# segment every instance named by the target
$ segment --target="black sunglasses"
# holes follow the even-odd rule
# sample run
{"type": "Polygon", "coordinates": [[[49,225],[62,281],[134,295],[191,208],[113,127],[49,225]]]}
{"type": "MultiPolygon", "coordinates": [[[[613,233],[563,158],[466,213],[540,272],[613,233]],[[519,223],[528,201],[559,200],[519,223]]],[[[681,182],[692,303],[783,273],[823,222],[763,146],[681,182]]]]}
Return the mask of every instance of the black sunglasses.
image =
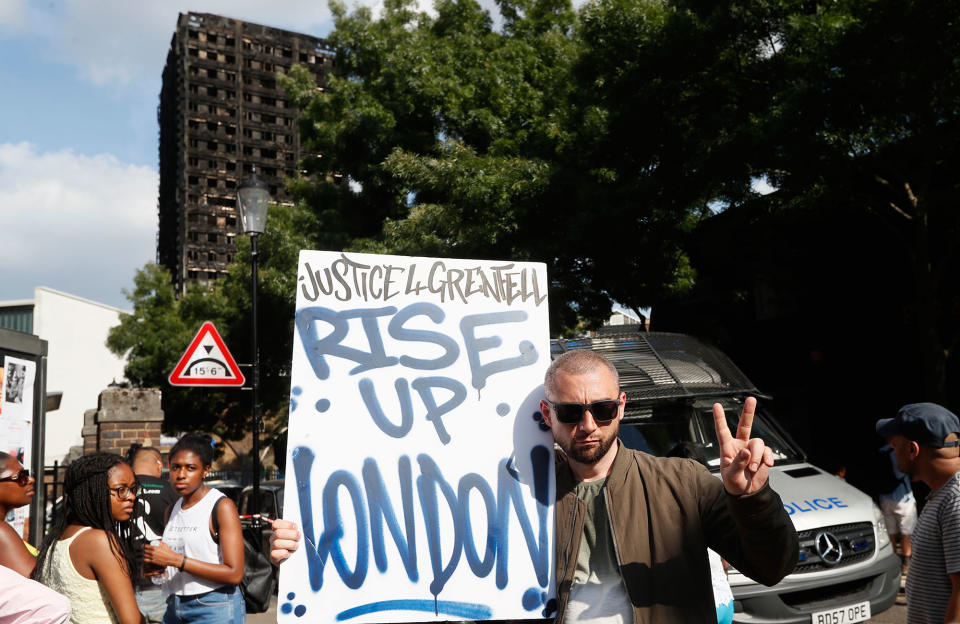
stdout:
{"type": "Polygon", "coordinates": [[[21,469],[17,474],[9,477],[0,478],[0,482],[16,482],[20,486],[26,486],[29,481],[29,469],[21,469]]]}
{"type": "Polygon", "coordinates": [[[547,401],[559,422],[568,425],[578,424],[583,417],[585,411],[589,410],[595,422],[604,423],[614,420],[618,414],[620,403],[620,399],[599,400],[588,404],[576,403],[554,403],[547,401]]]}

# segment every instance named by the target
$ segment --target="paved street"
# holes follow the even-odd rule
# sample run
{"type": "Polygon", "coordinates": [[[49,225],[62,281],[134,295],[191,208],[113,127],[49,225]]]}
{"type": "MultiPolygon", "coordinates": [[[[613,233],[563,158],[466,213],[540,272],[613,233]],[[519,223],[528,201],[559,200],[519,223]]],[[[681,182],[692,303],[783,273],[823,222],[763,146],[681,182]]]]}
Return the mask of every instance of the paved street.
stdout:
{"type": "MultiPolygon", "coordinates": [[[[277,620],[277,598],[275,595],[271,601],[270,608],[265,613],[259,614],[248,614],[245,621],[249,624],[276,624],[277,620]]],[[[901,622],[905,620],[897,620],[901,622]]]]}

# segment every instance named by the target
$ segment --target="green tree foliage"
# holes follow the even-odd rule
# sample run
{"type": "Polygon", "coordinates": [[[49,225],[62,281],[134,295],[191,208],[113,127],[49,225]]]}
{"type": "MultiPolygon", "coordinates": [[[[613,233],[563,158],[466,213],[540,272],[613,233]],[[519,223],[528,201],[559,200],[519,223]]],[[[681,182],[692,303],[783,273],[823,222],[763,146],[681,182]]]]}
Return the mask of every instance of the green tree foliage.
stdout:
{"type": "MultiPolygon", "coordinates": [[[[250,243],[247,237],[237,237],[238,253],[225,278],[211,288],[195,287],[179,298],[175,296],[169,273],[165,268],[150,263],[136,273],[133,290],[125,293],[133,306],[132,314],[122,314],[120,324],[109,332],[107,346],[118,355],[127,354],[126,378],[135,386],[161,388],[165,431],[173,433],[191,430],[211,431],[229,440],[239,439],[250,432],[252,420],[251,393],[236,389],[224,390],[169,386],[167,378],[204,321],[213,322],[238,363],[251,363],[250,243]]],[[[294,206],[270,206],[267,231],[259,237],[258,315],[261,368],[261,399],[265,411],[268,439],[282,430],[285,422],[293,330],[293,317],[296,287],[296,264],[299,250],[314,247],[314,218],[308,213],[294,206]]],[[[243,370],[249,387],[250,369],[243,370]]]]}
{"type": "Polygon", "coordinates": [[[228,437],[238,437],[239,432],[231,430],[229,418],[220,423],[220,417],[229,406],[228,394],[224,392],[169,387],[167,378],[203,322],[209,320],[223,332],[224,322],[230,315],[228,301],[218,292],[204,292],[195,288],[181,298],[176,298],[168,270],[155,264],[148,264],[135,275],[133,290],[124,292],[134,307],[132,314],[121,314],[120,324],[110,330],[106,345],[117,355],[127,354],[126,378],[135,386],[162,388],[162,406],[165,412],[164,429],[170,432],[193,430],[209,430],[228,437]]]}
{"type": "MultiPolygon", "coordinates": [[[[621,281],[621,286],[598,283],[620,301],[664,301],[688,284],[687,235],[715,210],[752,206],[759,218],[772,214],[783,229],[834,217],[862,232],[876,232],[876,222],[885,224],[890,236],[874,239],[877,247],[911,267],[907,284],[892,285],[891,292],[905,293],[914,316],[928,398],[945,400],[947,363],[960,338],[956,308],[958,231],[960,212],[956,209],[960,95],[960,5],[954,2],[878,0],[722,2],[596,0],[581,11],[582,52],[576,64],[576,120],[591,131],[580,134],[581,171],[594,172],[592,180],[569,176],[580,192],[599,198],[615,232],[645,243],[641,248],[596,259],[596,269],[621,281]],[[779,191],[760,201],[750,187],[759,177],[770,181],[779,191]],[[670,261],[676,260],[677,281],[662,278],[670,261]]],[[[775,279],[802,271],[800,266],[787,267],[778,275],[762,264],[754,268],[754,279],[775,279]]],[[[748,239],[717,240],[718,252],[740,254],[748,239]]],[[[856,246],[861,242],[852,230],[848,244],[856,246]]],[[[834,278],[820,275],[825,286],[834,278]]]]}
{"type": "Polygon", "coordinates": [[[960,5],[954,2],[869,0],[815,4],[784,22],[780,35],[783,44],[777,55],[783,78],[775,85],[774,101],[764,118],[766,171],[779,187],[777,205],[827,206],[885,226],[890,235],[874,242],[910,268],[904,290],[908,306],[914,310],[917,341],[929,399],[945,402],[947,363],[960,341],[960,316],[957,311],[960,228],[957,169],[960,163],[960,5]]]}
{"type": "MultiPolygon", "coordinates": [[[[788,240],[781,228],[809,229],[812,215],[843,215],[842,223],[884,223],[891,236],[883,241],[911,267],[912,302],[931,398],[943,397],[946,364],[958,341],[957,230],[958,111],[960,107],[960,3],[929,0],[757,0],[594,0],[575,13],[567,0],[498,0],[503,23],[494,29],[489,15],[473,0],[438,0],[431,15],[417,11],[410,0],[387,0],[380,16],[333,1],[335,66],[321,92],[303,67],[278,77],[299,109],[305,174],[288,182],[298,208],[274,207],[261,246],[261,322],[265,399],[274,410],[285,405],[298,248],[312,248],[415,255],[544,261],[551,272],[551,327],[555,336],[607,317],[612,300],[638,310],[687,297],[704,267],[692,263],[689,242],[719,211],[753,210],[773,228],[769,240],[788,240]],[[779,189],[762,200],[752,187],[762,177],[779,189]]],[[[175,300],[153,268],[142,270],[131,298],[136,310],[111,339],[115,351],[131,349],[130,380],[160,385],[200,320],[219,318],[237,357],[249,362],[249,245],[240,237],[238,263],[215,289],[175,300]]],[[[219,423],[233,422],[249,402],[210,395],[210,402],[184,398],[173,407],[186,413],[204,403],[219,423]]],[[[736,257],[752,245],[744,232],[713,242],[725,256],[736,257]]],[[[755,277],[769,281],[784,277],[760,263],[755,277]]],[[[194,389],[170,396],[196,397],[194,389]]]]}
{"type": "MultiPolygon", "coordinates": [[[[323,155],[307,161],[308,177],[293,186],[298,196],[316,212],[327,247],[409,255],[548,261],[554,266],[587,267],[591,260],[581,255],[582,245],[567,246],[570,212],[579,209],[551,190],[551,183],[563,174],[559,159],[571,142],[572,133],[567,115],[573,84],[569,73],[577,54],[573,12],[567,0],[503,1],[500,6],[505,20],[500,30],[493,29],[488,13],[472,0],[441,0],[433,17],[413,10],[413,2],[388,2],[377,20],[365,8],[349,13],[340,3],[332,3],[336,26],[329,39],[336,49],[337,67],[320,94],[305,71],[294,69],[283,82],[301,109],[301,138],[308,149],[323,155]]],[[[610,295],[590,285],[595,276],[588,271],[552,271],[552,311],[555,330],[575,326],[580,315],[596,321],[609,313],[610,295]]]]}

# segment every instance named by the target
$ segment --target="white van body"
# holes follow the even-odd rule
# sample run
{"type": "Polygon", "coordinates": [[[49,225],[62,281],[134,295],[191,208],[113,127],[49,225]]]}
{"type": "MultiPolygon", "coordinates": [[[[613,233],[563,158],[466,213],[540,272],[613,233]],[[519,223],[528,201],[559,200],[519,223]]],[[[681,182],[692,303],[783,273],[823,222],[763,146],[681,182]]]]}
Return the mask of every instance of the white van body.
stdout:
{"type": "Polygon", "coordinates": [[[723,404],[731,430],[735,430],[744,398],[753,396],[761,398],[751,435],[762,438],[774,454],[775,464],[770,471],[770,485],[779,494],[800,538],[800,554],[795,570],[774,587],[762,586],[731,568],[728,579],[734,595],[734,621],[744,623],[779,623],[846,624],[864,621],[893,605],[900,587],[901,565],[887,535],[880,510],[868,495],[807,462],[805,455],[776,421],[765,406],[769,401],[723,353],[683,334],[634,332],[613,334],[580,340],[555,340],[552,344],[553,357],[570,349],[590,348],[603,354],[614,363],[620,375],[621,390],[627,394],[627,407],[619,435],[626,446],[656,455],[680,455],[700,460],[719,478],[719,460],[711,409],[714,402],[723,404]]]}

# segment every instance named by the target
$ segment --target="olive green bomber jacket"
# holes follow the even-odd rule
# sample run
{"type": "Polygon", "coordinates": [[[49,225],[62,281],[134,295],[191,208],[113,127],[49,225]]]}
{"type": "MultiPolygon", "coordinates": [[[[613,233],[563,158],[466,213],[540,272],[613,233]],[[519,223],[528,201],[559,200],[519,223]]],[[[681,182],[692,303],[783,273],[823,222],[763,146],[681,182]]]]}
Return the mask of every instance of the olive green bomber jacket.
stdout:
{"type": "MultiPolygon", "coordinates": [[[[654,622],[713,622],[716,616],[706,548],[713,548],[739,571],[762,584],[774,585],[793,570],[798,556],[798,537],[778,495],[767,485],[752,495],[737,497],[726,494],[721,481],[695,460],[676,458],[660,458],[627,448],[618,440],[619,449],[604,489],[620,571],[634,608],[635,624],[654,622]]],[[[558,607],[555,624],[562,624],[573,580],[583,528],[585,505],[575,496],[576,481],[564,457],[558,451],[556,463],[557,479],[555,541],[558,607]]]]}

